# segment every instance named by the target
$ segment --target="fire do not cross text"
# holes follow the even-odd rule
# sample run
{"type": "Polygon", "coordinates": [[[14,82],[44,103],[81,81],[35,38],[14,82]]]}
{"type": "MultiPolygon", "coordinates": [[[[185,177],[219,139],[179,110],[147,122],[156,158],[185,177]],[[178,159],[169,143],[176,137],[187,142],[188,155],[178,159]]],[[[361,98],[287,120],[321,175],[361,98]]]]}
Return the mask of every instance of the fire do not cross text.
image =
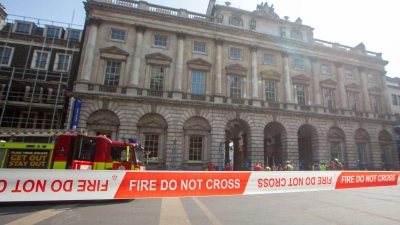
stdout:
{"type": "Polygon", "coordinates": [[[205,180],[201,179],[195,179],[177,180],[171,179],[173,180],[130,180],[130,184],[129,191],[155,191],[160,190],[158,191],[177,190],[201,190],[204,188],[210,190],[237,189],[239,189],[241,184],[239,179],[209,179],[205,180]]]}

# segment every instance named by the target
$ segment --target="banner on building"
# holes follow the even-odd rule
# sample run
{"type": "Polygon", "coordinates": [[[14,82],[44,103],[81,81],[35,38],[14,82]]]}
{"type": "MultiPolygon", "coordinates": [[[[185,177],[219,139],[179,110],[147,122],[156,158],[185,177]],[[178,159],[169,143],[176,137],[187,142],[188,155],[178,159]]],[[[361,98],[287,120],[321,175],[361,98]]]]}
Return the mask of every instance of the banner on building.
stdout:
{"type": "Polygon", "coordinates": [[[78,125],[78,124],[80,113],[81,108],[82,100],[78,98],[75,99],[75,104],[74,108],[72,121],[71,128],[73,129],[77,129],[78,125]]]}
{"type": "Polygon", "coordinates": [[[213,172],[203,171],[199,172],[187,171],[122,171],[118,170],[102,171],[60,170],[46,170],[2,169],[0,175],[0,202],[25,201],[48,201],[73,200],[119,199],[150,198],[175,197],[243,195],[298,192],[370,187],[393,186],[399,185],[399,178],[400,172],[388,171],[325,171],[263,172],[233,172],[229,171],[213,172]]]}

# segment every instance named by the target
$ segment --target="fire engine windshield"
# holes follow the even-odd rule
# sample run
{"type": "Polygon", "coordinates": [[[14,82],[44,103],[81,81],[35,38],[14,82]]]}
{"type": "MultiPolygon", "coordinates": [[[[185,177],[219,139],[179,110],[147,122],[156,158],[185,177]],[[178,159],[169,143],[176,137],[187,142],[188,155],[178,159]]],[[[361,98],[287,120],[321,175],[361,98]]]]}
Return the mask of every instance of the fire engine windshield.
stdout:
{"type": "Polygon", "coordinates": [[[141,145],[136,146],[134,147],[134,151],[136,159],[136,162],[140,165],[144,165],[144,154],[143,149],[141,145]]]}
{"type": "Polygon", "coordinates": [[[94,157],[96,148],[96,139],[83,136],[78,136],[77,141],[75,147],[74,158],[75,160],[94,161],[94,157]]]}

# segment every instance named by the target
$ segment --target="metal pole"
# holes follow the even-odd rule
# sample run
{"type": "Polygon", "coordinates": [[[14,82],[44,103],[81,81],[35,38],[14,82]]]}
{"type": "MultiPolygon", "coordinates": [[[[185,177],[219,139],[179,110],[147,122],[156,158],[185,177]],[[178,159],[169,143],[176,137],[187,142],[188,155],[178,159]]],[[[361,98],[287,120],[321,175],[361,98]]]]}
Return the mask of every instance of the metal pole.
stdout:
{"type": "Polygon", "coordinates": [[[0,127],[2,127],[2,123],[4,114],[5,112],[6,106],[8,102],[8,99],[12,83],[15,71],[15,67],[14,66],[12,72],[8,87],[5,101],[3,107],[0,119],[0,127]]]}

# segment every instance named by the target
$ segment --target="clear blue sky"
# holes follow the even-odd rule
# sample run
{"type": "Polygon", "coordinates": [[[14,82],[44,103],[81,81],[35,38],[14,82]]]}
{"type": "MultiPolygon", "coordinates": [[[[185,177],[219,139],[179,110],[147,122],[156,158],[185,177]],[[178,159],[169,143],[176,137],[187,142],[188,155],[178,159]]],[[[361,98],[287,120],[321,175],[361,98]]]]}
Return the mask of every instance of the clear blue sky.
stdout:
{"type": "MultiPolygon", "coordinates": [[[[275,11],[280,17],[289,16],[289,21],[294,21],[300,16],[304,24],[308,25],[314,28],[314,38],[320,39],[331,42],[337,42],[341,44],[353,47],[363,41],[368,51],[383,53],[383,59],[390,61],[386,68],[388,77],[400,77],[400,58],[398,55],[400,51],[400,42],[397,35],[398,31],[398,25],[396,16],[400,5],[400,1],[392,0],[383,0],[374,2],[355,0],[336,0],[332,1],[322,0],[273,0],[268,2],[269,5],[274,4],[275,11]]],[[[83,7],[83,0],[4,0],[0,2],[6,7],[6,13],[14,15],[18,15],[68,23],[71,23],[73,17],[73,23],[83,25],[85,16],[85,11],[83,7]]],[[[209,0],[148,0],[149,3],[166,6],[174,8],[182,8],[192,12],[205,13],[208,5],[209,0]]],[[[229,0],[232,4],[232,6],[246,10],[252,11],[263,1],[257,0],[229,0]]],[[[220,5],[226,1],[217,1],[220,5]]]]}

